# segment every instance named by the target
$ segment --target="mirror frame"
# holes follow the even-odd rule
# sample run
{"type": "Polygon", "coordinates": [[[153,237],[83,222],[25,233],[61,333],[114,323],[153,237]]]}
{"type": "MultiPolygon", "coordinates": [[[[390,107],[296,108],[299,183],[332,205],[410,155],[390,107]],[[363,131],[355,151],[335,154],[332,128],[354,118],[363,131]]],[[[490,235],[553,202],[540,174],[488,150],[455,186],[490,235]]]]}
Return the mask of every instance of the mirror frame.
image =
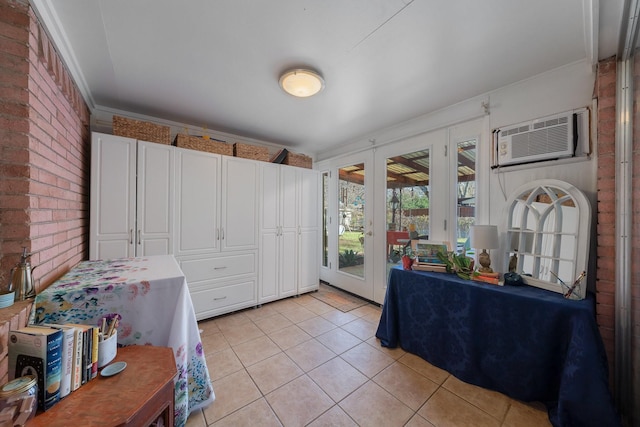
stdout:
{"type": "MultiPolygon", "coordinates": [[[[573,278],[561,278],[567,285],[571,286],[581,273],[588,271],[588,262],[590,242],[591,218],[591,204],[582,191],[564,181],[552,179],[544,179],[529,182],[515,189],[506,201],[500,230],[503,235],[501,250],[502,271],[508,271],[508,264],[513,251],[510,247],[510,235],[519,227],[510,225],[515,207],[525,205],[525,209],[531,209],[531,194],[548,194],[552,202],[550,208],[555,210],[567,197],[572,200],[576,208],[578,221],[575,232],[575,247],[573,251],[573,278]],[[559,192],[567,195],[560,199],[555,196],[559,192]]],[[[522,275],[524,282],[529,285],[560,293],[564,295],[567,290],[556,277],[551,280],[544,280],[534,277],[522,275]]],[[[587,281],[583,279],[579,286],[567,296],[574,299],[584,299],[587,289],[587,281]]],[[[532,233],[535,241],[540,242],[544,236],[538,223],[532,233]]],[[[560,247],[556,246],[554,254],[547,254],[546,256],[557,261],[560,247]]],[[[532,256],[536,259],[541,254],[537,252],[540,245],[534,245],[532,256]]],[[[548,211],[539,217],[542,223],[549,217],[548,211]]],[[[554,242],[556,235],[568,234],[554,231],[554,242]]],[[[562,215],[555,215],[554,219],[559,218],[562,222],[562,215]]],[[[555,224],[555,230],[562,224],[555,224]]],[[[518,260],[519,267],[522,261],[518,260]]]]}

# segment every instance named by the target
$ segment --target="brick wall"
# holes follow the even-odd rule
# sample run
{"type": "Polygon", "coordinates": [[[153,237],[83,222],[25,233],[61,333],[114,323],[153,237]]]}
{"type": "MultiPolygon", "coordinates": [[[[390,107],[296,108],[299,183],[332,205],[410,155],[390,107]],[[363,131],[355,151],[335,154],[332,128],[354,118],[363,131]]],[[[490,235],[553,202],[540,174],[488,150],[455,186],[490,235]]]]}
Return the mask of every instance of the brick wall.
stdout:
{"type": "Polygon", "coordinates": [[[68,72],[36,17],[26,1],[0,0],[0,71],[2,78],[0,99],[0,284],[9,280],[9,269],[18,262],[22,245],[32,254],[31,263],[35,266],[34,277],[37,290],[42,290],[79,261],[86,258],[88,235],[89,112],[68,72]]]}
{"type": "Polygon", "coordinates": [[[596,83],[596,95],[598,99],[597,147],[598,157],[597,200],[597,243],[596,304],[597,319],[607,354],[610,370],[610,377],[612,385],[614,376],[615,338],[614,330],[615,322],[615,264],[616,256],[615,225],[616,221],[615,180],[615,168],[616,90],[616,58],[614,57],[599,62],[596,83]]]}
{"type": "MultiPolygon", "coordinates": [[[[89,111],[69,73],[26,0],[0,0],[0,285],[8,282],[10,268],[18,262],[23,245],[32,253],[31,264],[38,267],[32,272],[37,291],[44,289],[78,262],[88,257],[88,217],[90,156],[89,111]]],[[[7,308],[0,316],[0,379],[6,378],[6,346],[7,321],[12,327],[27,320],[23,316],[11,316],[7,308]]]]}

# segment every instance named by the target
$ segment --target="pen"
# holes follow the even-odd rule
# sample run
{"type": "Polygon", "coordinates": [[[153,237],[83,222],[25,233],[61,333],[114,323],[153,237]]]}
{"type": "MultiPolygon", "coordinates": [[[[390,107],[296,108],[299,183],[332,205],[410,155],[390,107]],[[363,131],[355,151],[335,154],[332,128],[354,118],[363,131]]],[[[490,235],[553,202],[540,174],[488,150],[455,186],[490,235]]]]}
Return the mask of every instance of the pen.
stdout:
{"type": "Polygon", "coordinates": [[[573,285],[572,285],[564,296],[566,298],[570,297],[575,288],[579,285],[585,276],[586,275],[586,271],[583,271],[574,282],[573,285]]]}

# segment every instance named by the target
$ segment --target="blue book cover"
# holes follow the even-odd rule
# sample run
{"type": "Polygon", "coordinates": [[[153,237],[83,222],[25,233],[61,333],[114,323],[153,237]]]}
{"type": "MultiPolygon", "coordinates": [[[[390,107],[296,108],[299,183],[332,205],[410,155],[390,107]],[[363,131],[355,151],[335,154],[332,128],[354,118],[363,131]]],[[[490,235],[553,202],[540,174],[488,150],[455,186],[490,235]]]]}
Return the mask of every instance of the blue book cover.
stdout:
{"type": "Polygon", "coordinates": [[[62,375],[61,365],[62,361],[62,346],[63,336],[61,330],[42,326],[30,326],[9,332],[9,374],[11,379],[27,375],[33,375],[37,378],[38,386],[38,407],[46,411],[55,405],[60,399],[60,390],[62,375]]]}

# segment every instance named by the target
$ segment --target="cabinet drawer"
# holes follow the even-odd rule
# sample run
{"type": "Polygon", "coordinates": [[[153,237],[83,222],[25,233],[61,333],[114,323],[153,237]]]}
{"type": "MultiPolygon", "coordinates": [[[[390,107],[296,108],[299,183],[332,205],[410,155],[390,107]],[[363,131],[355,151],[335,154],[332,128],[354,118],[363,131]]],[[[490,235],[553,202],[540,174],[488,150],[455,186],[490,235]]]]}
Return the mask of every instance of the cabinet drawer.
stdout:
{"type": "Polygon", "coordinates": [[[256,259],[254,252],[237,255],[183,260],[180,263],[181,268],[185,275],[189,284],[194,284],[208,280],[222,279],[245,274],[255,274],[255,269],[256,259]]]}
{"type": "Polygon", "coordinates": [[[199,320],[205,318],[257,304],[256,303],[256,281],[252,279],[247,281],[210,289],[195,291],[190,292],[196,316],[199,320]]]}

